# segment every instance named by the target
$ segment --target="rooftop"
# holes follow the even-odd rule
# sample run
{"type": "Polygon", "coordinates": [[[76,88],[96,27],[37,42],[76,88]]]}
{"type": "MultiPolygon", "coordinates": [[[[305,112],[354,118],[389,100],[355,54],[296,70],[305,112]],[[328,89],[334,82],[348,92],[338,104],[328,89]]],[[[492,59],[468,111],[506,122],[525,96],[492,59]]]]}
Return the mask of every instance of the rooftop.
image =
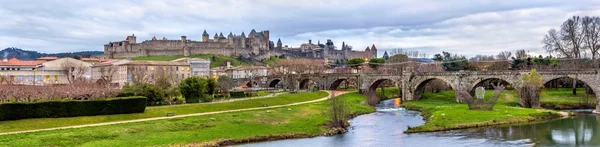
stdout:
{"type": "Polygon", "coordinates": [[[43,61],[25,61],[19,60],[16,58],[12,58],[10,59],[5,59],[0,62],[0,66],[36,66],[41,64],[45,62],[43,61]]]}

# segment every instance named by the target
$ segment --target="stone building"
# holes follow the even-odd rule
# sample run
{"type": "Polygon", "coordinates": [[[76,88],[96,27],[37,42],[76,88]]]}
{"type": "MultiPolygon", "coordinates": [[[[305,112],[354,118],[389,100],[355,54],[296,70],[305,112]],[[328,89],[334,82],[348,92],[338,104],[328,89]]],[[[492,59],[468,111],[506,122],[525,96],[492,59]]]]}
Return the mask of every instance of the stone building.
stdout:
{"type": "Polygon", "coordinates": [[[29,85],[42,85],[65,84],[69,84],[74,78],[87,79],[91,79],[91,64],[78,60],[70,58],[64,58],[56,59],[46,62],[47,60],[28,61],[24,61],[13,58],[11,59],[5,59],[0,62],[0,76],[6,77],[6,80],[12,84],[29,85]]]}
{"type": "Polygon", "coordinates": [[[281,44],[281,40],[278,40],[277,44],[273,50],[279,52],[284,55],[290,56],[291,57],[310,58],[327,59],[331,61],[342,60],[347,60],[355,58],[360,58],[369,59],[377,57],[377,49],[374,43],[371,47],[367,47],[364,51],[353,50],[353,47],[343,42],[339,51],[331,39],[328,39],[326,43],[322,45],[320,41],[315,44],[310,40],[306,43],[301,44],[299,48],[290,48],[281,44]]]}
{"type": "Polygon", "coordinates": [[[272,43],[269,39],[269,30],[258,32],[253,29],[247,37],[243,31],[240,35],[235,35],[231,32],[225,37],[223,33],[215,34],[211,39],[208,33],[204,31],[201,37],[201,40],[191,40],[186,37],[188,36],[183,36],[178,40],[169,40],[164,37],[159,41],[155,36],[151,40],[147,40],[138,44],[136,35],[127,36],[125,40],[110,42],[104,45],[104,53],[107,58],[128,58],[142,56],[186,56],[198,54],[213,54],[230,56],[231,55],[257,55],[263,52],[268,52],[272,43]]]}
{"type": "Polygon", "coordinates": [[[172,84],[176,84],[185,79],[192,76],[207,77],[209,76],[209,71],[210,61],[201,59],[189,59],[180,59],[172,61],[140,61],[122,60],[110,61],[96,64],[92,67],[93,79],[98,81],[107,80],[103,82],[111,83],[112,85],[120,87],[120,88],[126,84],[132,84],[140,82],[143,83],[155,83],[157,79],[161,76],[168,78],[172,84]]]}

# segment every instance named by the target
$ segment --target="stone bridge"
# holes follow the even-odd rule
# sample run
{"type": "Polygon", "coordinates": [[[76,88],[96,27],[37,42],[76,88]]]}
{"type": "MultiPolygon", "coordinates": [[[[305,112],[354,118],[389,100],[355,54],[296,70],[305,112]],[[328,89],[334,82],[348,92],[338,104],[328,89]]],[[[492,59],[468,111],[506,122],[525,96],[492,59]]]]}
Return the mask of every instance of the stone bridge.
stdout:
{"type": "MultiPolygon", "coordinates": [[[[376,98],[375,93],[376,88],[382,83],[389,80],[401,89],[401,100],[414,100],[419,99],[424,90],[424,86],[429,82],[435,79],[443,81],[455,91],[463,89],[472,91],[479,86],[485,86],[483,83],[490,80],[499,80],[512,85],[516,85],[522,74],[526,74],[530,71],[460,71],[458,72],[441,72],[411,73],[405,72],[399,75],[387,74],[342,73],[337,73],[314,75],[303,75],[295,77],[283,78],[286,79],[293,79],[293,83],[303,89],[313,86],[323,89],[337,89],[343,81],[350,80],[355,80],[355,83],[360,87],[359,91],[364,94],[372,98],[376,98]]],[[[544,79],[544,84],[553,80],[566,77],[576,79],[582,81],[592,89],[594,93],[600,92],[600,74],[595,70],[588,70],[584,71],[539,71],[539,73],[544,79]]],[[[266,85],[273,85],[273,82],[279,82],[283,79],[275,77],[270,77],[271,78],[266,85]]],[[[597,104],[596,111],[600,112],[600,105],[597,104]]],[[[597,102],[600,100],[600,94],[597,94],[597,102]]]]}

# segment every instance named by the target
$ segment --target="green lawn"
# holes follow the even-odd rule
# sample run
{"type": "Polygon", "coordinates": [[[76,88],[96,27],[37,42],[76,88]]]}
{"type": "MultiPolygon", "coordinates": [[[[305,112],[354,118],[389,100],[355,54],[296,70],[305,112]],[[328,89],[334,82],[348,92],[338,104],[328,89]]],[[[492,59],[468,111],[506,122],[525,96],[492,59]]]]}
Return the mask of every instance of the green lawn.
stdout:
{"type": "Polygon", "coordinates": [[[399,89],[396,87],[387,87],[386,89],[385,87],[383,91],[384,97],[381,97],[382,93],[382,89],[381,88],[377,88],[376,91],[376,93],[379,97],[380,95],[381,100],[383,100],[395,98],[399,98],[400,96],[399,89]]]}
{"type": "MultiPolygon", "coordinates": [[[[424,125],[410,128],[406,131],[410,133],[417,132],[439,131],[444,130],[467,128],[505,124],[509,124],[529,122],[542,119],[542,118],[557,115],[555,111],[543,109],[532,109],[509,106],[499,101],[495,106],[493,110],[487,111],[469,110],[467,104],[459,104],[455,102],[454,96],[453,92],[444,91],[440,93],[426,93],[422,95],[421,100],[415,101],[408,101],[402,104],[405,107],[412,110],[417,110],[422,112],[427,121],[424,125]]],[[[491,95],[488,91],[486,95],[491,95]]]]}
{"type": "Polygon", "coordinates": [[[226,61],[231,61],[231,65],[234,66],[250,66],[251,64],[244,62],[240,61],[236,58],[234,57],[217,55],[209,54],[197,54],[199,55],[181,56],[151,56],[137,57],[133,57],[132,60],[141,60],[162,61],[169,61],[181,58],[199,58],[204,59],[211,60],[210,68],[211,67],[212,68],[220,66],[226,66],[226,61]],[[215,56],[215,60],[213,62],[212,57],[215,56]]]}
{"type": "Polygon", "coordinates": [[[272,65],[276,63],[277,61],[282,60],[280,58],[272,56],[273,57],[271,57],[267,60],[263,61],[264,64],[268,65],[272,65]]]}
{"type": "MultiPolygon", "coordinates": [[[[0,146],[146,146],[199,145],[214,143],[218,141],[227,139],[233,142],[243,142],[250,139],[271,136],[290,136],[294,135],[307,136],[314,136],[322,134],[329,131],[325,126],[328,120],[327,113],[329,100],[320,102],[287,107],[264,110],[247,111],[171,119],[93,127],[73,129],[37,132],[33,133],[7,135],[0,137],[0,146]]],[[[357,114],[361,114],[374,112],[374,108],[361,104],[366,98],[360,94],[354,93],[349,94],[341,95],[349,104],[351,112],[357,114]]]]}
{"type": "Polygon", "coordinates": [[[168,113],[173,112],[177,115],[197,113],[218,111],[238,109],[258,107],[262,107],[265,103],[270,106],[288,104],[298,102],[308,101],[322,98],[328,95],[326,92],[309,92],[311,93],[283,94],[272,98],[245,100],[226,103],[204,104],[173,105],[171,106],[161,106],[147,107],[145,113],[112,115],[90,116],[73,117],[63,118],[43,118],[29,119],[10,121],[0,121],[0,132],[10,132],[19,131],[40,129],[79,125],[109,122],[139,119],[145,118],[162,117],[168,113]]]}

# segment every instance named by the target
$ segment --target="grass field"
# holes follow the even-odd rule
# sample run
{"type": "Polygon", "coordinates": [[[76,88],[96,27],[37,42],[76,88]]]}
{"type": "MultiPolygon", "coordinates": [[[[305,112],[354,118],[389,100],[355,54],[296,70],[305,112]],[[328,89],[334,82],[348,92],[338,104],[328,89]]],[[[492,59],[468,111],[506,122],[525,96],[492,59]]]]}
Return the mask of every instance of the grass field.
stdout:
{"type": "MultiPolygon", "coordinates": [[[[487,111],[469,110],[466,103],[457,104],[452,91],[444,91],[439,93],[426,93],[422,95],[421,100],[415,101],[408,101],[402,104],[408,109],[420,111],[427,120],[424,125],[410,128],[406,131],[407,133],[436,131],[467,128],[506,124],[523,123],[544,119],[548,117],[555,117],[559,115],[554,110],[540,109],[535,109],[516,107],[507,105],[501,100],[495,105],[493,110],[487,111]]],[[[511,96],[510,90],[502,94],[511,96]]],[[[491,95],[491,91],[486,92],[486,96],[491,95]]]]}
{"type": "Polygon", "coordinates": [[[282,60],[280,58],[273,56],[271,57],[267,60],[263,61],[264,64],[268,65],[272,65],[276,63],[277,61],[282,60]]]}
{"type": "Polygon", "coordinates": [[[168,113],[172,112],[176,115],[199,113],[238,109],[258,107],[263,107],[265,104],[270,106],[294,103],[313,100],[322,98],[328,95],[326,92],[309,92],[311,93],[284,94],[271,98],[247,100],[238,101],[226,103],[204,104],[175,105],[171,106],[161,106],[147,107],[145,113],[112,115],[90,116],[73,117],[63,118],[49,118],[29,119],[10,121],[0,121],[0,132],[10,132],[19,131],[40,129],[60,127],[98,123],[120,121],[158,117],[164,117],[168,113]]]}
{"type": "MultiPolygon", "coordinates": [[[[274,109],[249,111],[180,118],[103,126],[74,129],[47,131],[22,134],[6,135],[0,137],[0,146],[161,146],[184,145],[201,145],[207,143],[209,144],[224,140],[230,140],[233,142],[243,142],[252,138],[271,136],[284,136],[295,135],[314,136],[322,134],[329,131],[325,126],[328,120],[327,113],[329,100],[313,103],[274,109]]],[[[358,114],[374,112],[374,108],[361,104],[366,98],[360,94],[354,93],[341,95],[349,104],[351,112],[358,114]]]]}
{"type": "MultiPolygon", "coordinates": [[[[478,111],[468,110],[467,104],[460,104],[456,103],[454,91],[443,91],[439,93],[425,93],[421,96],[421,100],[415,101],[408,101],[403,104],[404,107],[415,110],[421,111],[427,120],[425,125],[410,128],[407,132],[415,132],[434,131],[454,129],[505,124],[509,124],[527,122],[543,119],[547,117],[552,117],[557,116],[556,111],[543,109],[533,109],[514,107],[518,102],[518,94],[512,90],[507,90],[502,93],[500,98],[492,111],[478,111]]],[[[542,105],[577,105],[587,100],[595,105],[595,95],[586,95],[583,89],[578,89],[577,95],[573,95],[570,89],[544,89],[540,95],[540,101],[542,105]]],[[[492,91],[488,90],[486,93],[486,98],[491,97],[492,91]]]]}
{"type": "Polygon", "coordinates": [[[231,61],[231,65],[234,66],[250,66],[250,64],[245,62],[239,61],[237,58],[228,56],[224,56],[208,54],[197,54],[199,55],[181,56],[155,56],[135,57],[131,59],[134,60],[141,60],[162,61],[169,61],[181,58],[199,58],[204,59],[211,60],[210,68],[211,67],[212,68],[220,66],[226,66],[226,61],[231,61]],[[215,58],[214,62],[212,59],[213,55],[215,58]]]}

